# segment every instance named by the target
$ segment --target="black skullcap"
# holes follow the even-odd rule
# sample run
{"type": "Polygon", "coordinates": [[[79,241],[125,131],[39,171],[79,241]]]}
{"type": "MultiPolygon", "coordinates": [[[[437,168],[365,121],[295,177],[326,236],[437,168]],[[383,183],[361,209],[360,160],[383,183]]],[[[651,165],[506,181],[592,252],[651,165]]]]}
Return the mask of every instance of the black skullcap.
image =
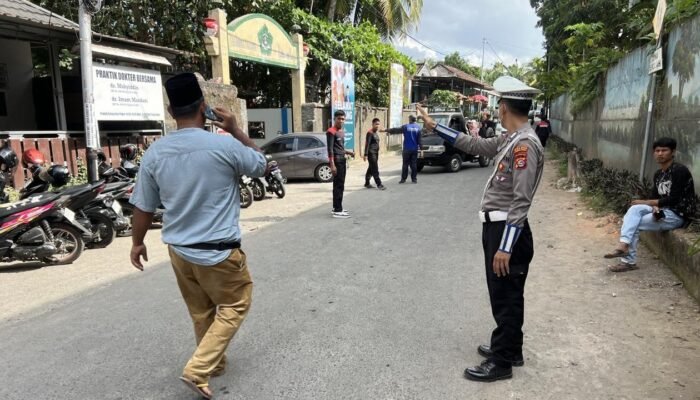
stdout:
{"type": "Polygon", "coordinates": [[[191,105],[204,97],[196,77],[193,73],[188,72],[179,74],[167,80],[165,84],[166,91],[169,99],[171,108],[175,109],[191,105]]]}

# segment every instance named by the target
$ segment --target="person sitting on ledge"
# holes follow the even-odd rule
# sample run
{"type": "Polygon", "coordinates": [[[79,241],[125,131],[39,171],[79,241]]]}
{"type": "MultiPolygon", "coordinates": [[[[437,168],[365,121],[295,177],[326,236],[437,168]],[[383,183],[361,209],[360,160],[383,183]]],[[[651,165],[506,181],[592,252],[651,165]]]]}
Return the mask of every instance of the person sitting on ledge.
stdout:
{"type": "Polygon", "coordinates": [[[620,263],[609,268],[611,272],[624,272],[637,269],[637,251],[640,231],[664,231],[676,229],[684,226],[695,213],[696,201],[693,177],[687,167],[674,161],[677,142],[671,138],[664,137],[657,140],[653,143],[653,149],[655,160],[661,168],[654,173],[652,199],[632,201],[632,205],[624,216],[619,245],[614,251],[605,255],[605,258],[620,258],[620,263]]]}

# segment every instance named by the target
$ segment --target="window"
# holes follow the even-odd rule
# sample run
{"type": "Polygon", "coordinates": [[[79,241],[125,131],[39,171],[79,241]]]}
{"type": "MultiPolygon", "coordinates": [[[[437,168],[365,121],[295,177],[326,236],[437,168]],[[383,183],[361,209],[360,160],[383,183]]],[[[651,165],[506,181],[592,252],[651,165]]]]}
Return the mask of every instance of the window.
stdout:
{"type": "Polygon", "coordinates": [[[324,147],[323,143],[319,140],[315,138],[309,137],[300,137],[298,140],[298,150],[303,150],[316,148],[320,148],[324,147]]]}
{"type": "Polygon", "coordinates": [[[285,138],[276,141],[267,146],[266,151],[268,153],[276,153],[289,152],[293,151],[293,146],[294,138],[285,138]]]}
{"type": "Polygon", "coordinates": [[[248,124],[248,129],[249,137],[255,139],[265,139],[265,121],[249,121],[248,124]]]}

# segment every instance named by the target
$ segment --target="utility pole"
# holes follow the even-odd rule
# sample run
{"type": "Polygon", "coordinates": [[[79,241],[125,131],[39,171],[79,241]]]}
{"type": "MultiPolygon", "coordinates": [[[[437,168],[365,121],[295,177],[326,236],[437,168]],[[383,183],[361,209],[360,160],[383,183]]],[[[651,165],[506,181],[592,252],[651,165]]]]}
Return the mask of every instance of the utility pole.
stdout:
{"type": "Polygon", "coordinates": [[[481,74],[480,79],[482,83],[481,93],[483,96],[483,88],[484,70],[484,66],[485,48],[485,44],[486,40],[484,37],[482,40],[482,57],[481,70],[481,74]]]}
{"type": "Polygon", "coordinates": [[[81,67],[83,98],[84,126],[87,151],[86,161],[88,180],[90,183],[98,181],[97,162],[97,151],[100,147],[100,139],[98,127],[94,112],[93,76],[91,38],[92,33],[91,24],[91,19],[92,13],[99,9],[101,1],[90,2],[90,0],[80,0],[79,11],[79,30],[81,67]]]}

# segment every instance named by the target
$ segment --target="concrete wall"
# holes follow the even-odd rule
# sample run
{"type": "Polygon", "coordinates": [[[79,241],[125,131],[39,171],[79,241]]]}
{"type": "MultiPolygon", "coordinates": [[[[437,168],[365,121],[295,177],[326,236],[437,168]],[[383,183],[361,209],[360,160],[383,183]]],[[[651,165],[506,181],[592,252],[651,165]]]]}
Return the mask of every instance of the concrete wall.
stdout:
{"type": "Polygon", "coordinates": [[[7,130],[31,130],[36,128],[32,89],[33,64],[30,46],[30,42],[0,39],[0,72],[2,76],[0,80],[0,92],[4,93],[7,110],[7,116],[0,116],[0,131],[7,130]]]}
{"type": "Polygon", "coordinates": [[[688,251],[692,244],[688,233],[681,230],[666,232],[642,232],[640,236],[642,241],[656,254],[658,254],[660,258],[679,278],[690,295],[700,302],[700,255],[689,256],[688,251]]]}
{"type": "MultiPolygon", "coordinates": [[[[228,108],[236,117],[240,127],[247,132],[247,119],[245,102],[237,98],[237,87],[223,84],[204,81],[201,75],[197,74],[202,91],[207,102],[212,106],[216,106],[228,108]]],[[[166,133],[176,129],[175,121],[167,111],[169,104],[169,100],[164,87],[163,89],[163,95],[165,111],[165,119],[164,123],[166,133]]],[[[163,81],[167,80],[166,76],[163,81]]]]}
{"type": "MultiPolygon", "coordinates": [[[[567,94],[554,100],[551,107],[550,116],[554,133],[580,147],[586,158],[600,158],[607,166],[639,172],[640,167],[651,77],[648,73],[648,55],[652,48],[644,47],[629,53],[617,64],[608,70],[605,81],[601,82],[603,95],[584,110],[574,116],[571,112],[571,100],[567,94]]],[[[669,35],[664,48],[664,69],[658,78],[651,141],[658,137],[669,136],[678,140],[677,160],[689,167],[695,176],[696,190],[700,192],[700,103],[700,15],[673,30],[669,35]]],[[[650,179],[656,167],[652,157],[647,157],[646,174],[650,179]]]]}

